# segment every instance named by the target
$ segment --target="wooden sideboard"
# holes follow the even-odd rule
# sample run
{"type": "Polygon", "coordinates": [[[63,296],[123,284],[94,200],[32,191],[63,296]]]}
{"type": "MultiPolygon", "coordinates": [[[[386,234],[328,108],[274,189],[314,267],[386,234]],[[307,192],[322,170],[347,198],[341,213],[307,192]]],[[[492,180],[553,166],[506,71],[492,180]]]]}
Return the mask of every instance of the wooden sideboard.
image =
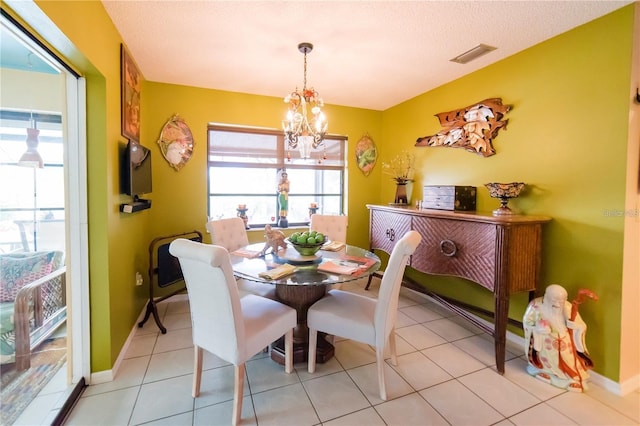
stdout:
{"type": "Polygon", "coordinates": [[[504,373],[506,333],[510,293],[529,291],[532,296],[538,284],[541,262],[542,228],[551,218],[543,216],[510,215],[494,216],[490,213],[474,212],[460,212],[375,205],[367,205],[370,211],[370,250],[381,250],[390,254],[396,242],[409,230],[417,230],[422,236],[422,241],[410,259],[409,266],[418,271],[430,274],[454,276],[470,280],[484,287],[494,294],[494,326],[490,327],[458,305],[418,285],[412,287],[428,294],[494,337],[497,372],[504,373]]]}

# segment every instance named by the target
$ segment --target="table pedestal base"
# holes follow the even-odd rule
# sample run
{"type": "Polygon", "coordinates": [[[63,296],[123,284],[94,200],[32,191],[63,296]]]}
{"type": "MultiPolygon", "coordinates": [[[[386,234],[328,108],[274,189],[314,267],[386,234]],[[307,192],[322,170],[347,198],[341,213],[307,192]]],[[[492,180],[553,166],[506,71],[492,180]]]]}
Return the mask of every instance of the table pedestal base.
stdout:
{"type": "MultiPolygon", "coordinates": [[[[294,328],[293,345],[293,360],[294,364],[308,361],[308,342],[309,332],[306,321],[307,317],[307,311],[311,305],[326,295],[327,289],[325,285],[276,285],[276,296],[279,301],[297,310],[297,321],[298,325],[294,328]]],[[[334,356],[334,346],[326,340],[326,334],[322,333],[318,333],[317,352],[316,363],[324,363],[334,356]]],[[[285,360],[284,339],[281,338],[272,345],[271,356],[272,360],[280,364],[285,365],[285,360]]]]}
{"type": "MultiPolygon", "coordinates": [[[[331,359],[334,355],[334,346],[326,340],[326,334],[322,333],[318,333],[317,349],[316,356],[316,363],[324,363],[331,359]]],[[[308,341],[306,342],[294,343],[293,348],[293,363],[306,363],[308,360],[308,341]]],[[[279,364],[284,365],[285,363],[284,339],[282,338],[275,342],[271,349],[271,359],[279,364]]]]}

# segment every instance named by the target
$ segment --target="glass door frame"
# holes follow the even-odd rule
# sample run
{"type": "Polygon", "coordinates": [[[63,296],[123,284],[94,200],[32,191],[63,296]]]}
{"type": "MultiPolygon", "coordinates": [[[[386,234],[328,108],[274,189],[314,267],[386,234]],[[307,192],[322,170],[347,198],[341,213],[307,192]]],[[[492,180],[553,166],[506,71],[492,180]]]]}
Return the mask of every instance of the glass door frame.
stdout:
{"type": "Polygon", "coordinates": [[[76,73],[32,34],[2,10],[1,24],[14,34],[35,54],[43,58],[54,68],[64,75],[65,109],[62,113],[64,153],[63,165],[64,169],[65,191],[66,251],[65,261],[67,268],[67,308],[68,352],[67,381],[70,388],[77,384],[87,382],[90,377],[90,344],[88,230],[87,146],[86,139],[86,81],[76,73]]]}

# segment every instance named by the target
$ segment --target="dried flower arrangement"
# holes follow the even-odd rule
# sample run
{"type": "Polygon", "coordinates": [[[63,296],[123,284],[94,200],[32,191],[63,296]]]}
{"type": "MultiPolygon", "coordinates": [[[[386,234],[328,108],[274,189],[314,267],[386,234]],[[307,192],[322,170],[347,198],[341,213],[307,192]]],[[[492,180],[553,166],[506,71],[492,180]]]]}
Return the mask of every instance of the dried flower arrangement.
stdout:
{"type": "Polygon", "coordinates": [[[415,160],[414,155],[407,151],[404,150],[399,153],[388,163],[384,162],[383,161],[382,168],[383,173],[392,177],[396,182],[396,184],[405,184],[408,182],[412,181],[415,160]]]}

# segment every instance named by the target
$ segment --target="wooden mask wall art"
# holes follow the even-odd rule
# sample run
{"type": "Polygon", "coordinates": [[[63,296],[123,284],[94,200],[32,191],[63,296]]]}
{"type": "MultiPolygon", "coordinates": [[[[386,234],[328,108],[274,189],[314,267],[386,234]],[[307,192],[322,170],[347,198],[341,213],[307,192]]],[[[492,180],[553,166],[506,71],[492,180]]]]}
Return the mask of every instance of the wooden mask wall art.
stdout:
{"type": "Polygon", "coordinates": [[[501,98],[489,98],[468,107],[447,112],[436,114],[443,129],[435,135],[422,137],[417,139],[415,146],[436,146],[461,148],[485,157],[493,156],[496,152],[492,145],[492,141],[497,135],[500,128],[506,128],[508,119],[502,119],[510,109],[510,105],[503,105],[501,98]]]}

